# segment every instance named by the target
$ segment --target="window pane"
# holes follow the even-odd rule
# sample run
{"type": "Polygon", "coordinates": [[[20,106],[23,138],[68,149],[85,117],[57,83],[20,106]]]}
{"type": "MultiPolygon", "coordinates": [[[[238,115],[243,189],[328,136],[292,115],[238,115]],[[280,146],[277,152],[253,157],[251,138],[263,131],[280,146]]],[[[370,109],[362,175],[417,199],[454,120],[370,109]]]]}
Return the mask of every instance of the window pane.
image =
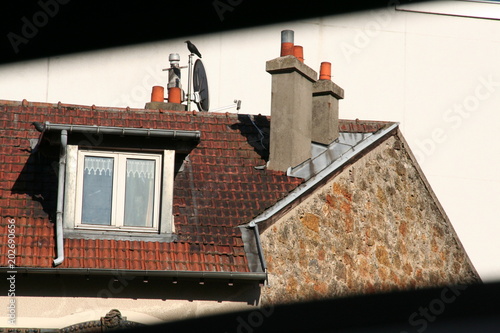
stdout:
{"type": "Polygon", "coordinates": [[[155,171],[155,160],[132,159],[127,159],[126,168],[125,206],[124,217],[124,226],[132,226],[153,227],[154,199],[155,171]]]}
{"type": "Polygon", "coordinates": [[[85,156],[84,165],[83,188],[82,219],[82,223],[88,224],[111,225],[112,196],[114,159],[106,157],[85,156]]]}

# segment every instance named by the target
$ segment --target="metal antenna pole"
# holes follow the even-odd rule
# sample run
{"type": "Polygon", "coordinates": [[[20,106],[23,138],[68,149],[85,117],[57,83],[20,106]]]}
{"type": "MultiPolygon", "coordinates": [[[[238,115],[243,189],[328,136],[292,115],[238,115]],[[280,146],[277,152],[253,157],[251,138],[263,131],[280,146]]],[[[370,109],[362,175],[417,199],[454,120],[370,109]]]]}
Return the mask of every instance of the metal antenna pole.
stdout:
{"type": "Polygon", "coordinates": [[[189,61],[188,68],[189,66],[188,73],[188,87],[187,106],[187,111],[191,111],[190,105],[191,103],[191,95],[192,77],[192,58],[193,54],[191,53],[189,56],[189,61]]]}

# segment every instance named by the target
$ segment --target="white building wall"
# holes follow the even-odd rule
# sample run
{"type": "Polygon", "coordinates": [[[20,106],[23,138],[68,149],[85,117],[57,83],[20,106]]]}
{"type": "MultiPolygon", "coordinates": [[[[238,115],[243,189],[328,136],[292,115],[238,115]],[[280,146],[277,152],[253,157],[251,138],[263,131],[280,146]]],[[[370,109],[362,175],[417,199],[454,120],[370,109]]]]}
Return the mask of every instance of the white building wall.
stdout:
{"type": "MultiPolygon", "coordinates": [[[[497,263],[500,251],[496,236],[500,231],[498,212],[500,201],[500,148],[495,137],[500,120],[500,64],[497,60],[500,53],[500,24],[499,20],[443,15],[435,13],[496,17],[500,11],[500,4],[460,1],[436,1],[412,6],[392,8],[305,20],[215,34],[189,37],[202,54],[209,81],[212,109],[232,104],[234,99],[242,100],[241,113],[270,114],[271,77],[265,70],[265,62],[280,55],[280,30],[289,29],[295,30],[295,44],[304,46],[305,63],[319,72],[320,61],[332,61],[333,80],[345,90],[345,98],[340,104],[341,118],[398,121],[406,138],[450,218],[473,263],[484,280],[500,279],[500,267],[497,263]],[[405,11],[409,8],[434,14],[405,11]]],[[[142,108],[150,98],[151,86],[167,84],[168,54],[179,52],[182,64],[186,65],[188,52],[182,38],[152,43],[0,66],[0,98],[4,99],[106,106],[126,106],[142,108]]],[[[187,90],[187,69],[183,74],[183,86],[187,90]]]]}
{"type": "MultiPolygon", "coordinates": [[[[242,302],[191,301],[185,300],[167,300],[145,299],[113,298],[69,297],[16,297],[16,312],[14,317],[9,317],[6,310],[0,316],[0,327],[54,329],[62,328],[84,322],[99,320],[107,314],[111,309],[118,309],[126,320],[148,325],[152,325],[172,321],[188,319],[230,312],[242,311],[255,309],[255,307],[242,302]],[[11,324],[13,318],[15,323],[11,324]]],[[[7,310],[10,299],[6,297],[0,297],[0,307],[7,310]]]]}

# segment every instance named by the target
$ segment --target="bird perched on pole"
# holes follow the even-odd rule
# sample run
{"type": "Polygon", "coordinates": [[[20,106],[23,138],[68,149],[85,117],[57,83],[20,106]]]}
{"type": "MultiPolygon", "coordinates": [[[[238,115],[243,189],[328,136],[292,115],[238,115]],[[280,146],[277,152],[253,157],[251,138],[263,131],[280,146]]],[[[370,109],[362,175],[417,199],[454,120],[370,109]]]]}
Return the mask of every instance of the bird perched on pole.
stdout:
{"type": "Polygon", "coordinates": [[[196,54],[199,58],[202,58],[201,54],[197,48],[190,40],[186,40],[185,43],[187,43],[188,50],[192,53],[196,54]]]}

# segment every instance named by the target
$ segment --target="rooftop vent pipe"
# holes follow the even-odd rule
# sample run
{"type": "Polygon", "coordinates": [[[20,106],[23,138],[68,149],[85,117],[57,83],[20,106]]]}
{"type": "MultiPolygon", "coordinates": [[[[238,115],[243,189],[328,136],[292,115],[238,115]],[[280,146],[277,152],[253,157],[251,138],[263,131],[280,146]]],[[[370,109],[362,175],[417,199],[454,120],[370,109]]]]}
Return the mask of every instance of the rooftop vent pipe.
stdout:
{"type": "Polygon", "coordinates": [[[294,55],[294,31],[292,30],[283,30],[281,33],[281,56],[294,55]]]}
{"type": "Polygon", "coordinates": [[[182,96],[181,75],[180,58],[179,54],[175,53],[171,53],[169,56],[169,60],[171,67],[168,69],[169,73],[169,82],[167,86],[168,88],[168,103],[176,103],[180,104],[182,101],[182,96]]]}

